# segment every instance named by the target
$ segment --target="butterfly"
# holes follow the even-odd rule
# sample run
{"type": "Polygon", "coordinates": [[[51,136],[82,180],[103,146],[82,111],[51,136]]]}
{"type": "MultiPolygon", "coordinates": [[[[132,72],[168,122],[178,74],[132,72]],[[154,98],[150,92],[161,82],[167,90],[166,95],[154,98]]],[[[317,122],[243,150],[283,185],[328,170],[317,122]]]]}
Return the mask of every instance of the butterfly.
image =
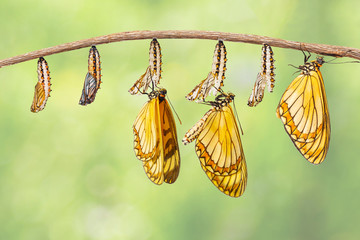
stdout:
{"type": "Polygon", "coordinates": [[[40,57],[38,61],[37,67],[38,77],[38,81],[35,87],[33,102],[30,110],[35,113],[40,111],[43,110],[46,104],[47,100],[50,96],[51,89],[50,88],[51,85],[50,80],[50,74],[48,65],[46,61],[43,57],[40,57]]]}
{"type": "Polygon", "coordinates": [[[231,93],[227,94],[223,92],[215,98],[215,101],[209,101],[205,103],[212,105],[212,107],[185,135],[182,141],[185,146],[196,139],[195,149],[202,168],[208,177],[217,188],[222,192],[232,197],[239,197],[244,193],[247,181],[247,170],[244,152],[242,146],[240,134],[234,115],[232,108],[230,104],[234,99],[234,94],[231,93]]]}
{"type": "Polygon", "coordinates": [[[168,103],[165,97],[167,93],[166,89],[153,90],[148,94],[149,100],[143,107],[139,113],[133,125],[134,141],[134,150],[137,158],[142,161],[144,169],[149,179],[156,184],[160,185],[164,182],[169,183],[174,183],[178,177],[180,166],[180,159],[176,128],[174,118],[168,103]]]}
{"type": "Polygon", "coordinates": [[[248,101],[248,105],[252,107],[253,106],[257,106],[257,104],[261,102],[263,98],[266,85],[268,86],[268,88],[269,92],[273,92],[274,85],[275,81],[274,76],[275,78],[274,69],[274,63],[273,52],[270,46],[266,44],[264,44],[262,48],[262,58],[261,71],[258,73],[254,87],[248,101]]]}
{"type": "Polygon", "coordinates": [[[218,91],[223,85],[223,81],[225,78],[226,64],[227,60],[226,56],[227,52],[223,41],[218,41],[218,42],[215,48],[213,59],[212,69],[210,73],[208,74],[207,78],[201,81],[186,97],[189,101],[204,101],[207,96],[211,94],[216,95],[218,91]]]}
{"type": "Polygon", "coordinates": [[[149,54],[149,65],[145,72],[135,83],[129,90],[130,94],[134,95],[136,94],[140,94],[146,92],[149,87],[155,88],[159,83],[161,78],[161,67],[162,63],[161,56],[162,58],[161,51],[161,50],[159,42],[155,38],[151,41],[150,45],[149,54]]]}
{"type": "Polygon", "coordinates": [[[309,57],[305,57],[304,65],[299,66],[301,74],[297,76],[285,91],[280,100],[276,113],[283,123],[285,129],[295,146],[304,157],[310,162],[314,164],[320,164],[326,156],[328,150],[330,138],[330,120],[324,84],[320,68],[325,61],[320,57],[313,61],[307,62],[309,57]]]}
{"type": "Polygon", "coordinates": [[[102,84],[101,77],[101,65],[99,52],[95,46],[91,46],[89,53],[88,62],[88,72],[86,75],[83,88],[82,94],[79,103],[81,105],[86,105],[92,103],[94,100],[97,92],[100,87],[101,82],[102,84]]]}

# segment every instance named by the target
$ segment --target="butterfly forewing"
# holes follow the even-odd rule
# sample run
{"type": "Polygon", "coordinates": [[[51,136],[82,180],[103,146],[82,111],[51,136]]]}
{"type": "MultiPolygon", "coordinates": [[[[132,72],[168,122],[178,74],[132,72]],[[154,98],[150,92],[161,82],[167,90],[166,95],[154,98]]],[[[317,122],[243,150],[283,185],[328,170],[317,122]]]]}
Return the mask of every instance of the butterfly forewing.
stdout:
{"type": "Polygon", "coordinates": [[[242,148],[239,131],[230,106],[226,106],[219,110],[214,110],[212,114],[208,117],[203,129],[199,135],[196,142],[196,151],[200,160],[202,165],[207,169],[217,175],[227,175],[232,174],[239,170],[239,163],[243,160],[245,161],[242,148]]]}
{"type": "Polygon", "coordinates": [[[179,173],[180,165],[180,159],[178,143],[177,136],[175,121],[169,105],[166,99],[164,99],[159,103],[160,117],[160,123],[162,134],[162,139],[164,155],[164,178],[165,182],[169,183],[173,183],[177,178],[179,173]]]}
{"type": "Polygon", "coordinates": [[[277,115],[283,123],[286,131],[296,147],[305,158],[311,163],[318,164],[324,160],[329,146],[330,136],[330,121],[323,79],[317,62],[314,61],[307,64],[302,73],[297,77],[296,77],[283,94],[277,109],[277,115]]]}
{"type": "Polygon", "coordinates": [[[37,67],[38,77],[38,81],[35,87],[35,89],[33,101],[31,108],[31,112],[35,113],[40,111],[44,109],[48,98],[50,95],[51,90],[50,87],[51,86],[50,79],[50,74],[47,62],[44,58],[40,57],[38,61],[37,67]]]}

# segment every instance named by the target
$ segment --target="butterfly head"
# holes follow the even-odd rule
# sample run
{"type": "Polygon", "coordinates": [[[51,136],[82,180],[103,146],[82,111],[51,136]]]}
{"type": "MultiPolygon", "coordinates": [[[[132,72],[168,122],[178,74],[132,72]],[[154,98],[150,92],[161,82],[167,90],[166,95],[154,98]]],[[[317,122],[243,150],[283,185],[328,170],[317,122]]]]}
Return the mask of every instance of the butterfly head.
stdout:
{"type": "Polygon", "coordinates": [[[163,88],[161,89],[159,89],[158,92],[160,98],[165,98],[166,94],[167,94],[167,90],[163,88]]]}
{"type": "Polygon", "coordinates": [[[325,59],[324,61],[323,57],[319,56],[316,58],[316,62],[318,66],[319,64],[319,67],[323,65],[325,63],[325,59]]]}

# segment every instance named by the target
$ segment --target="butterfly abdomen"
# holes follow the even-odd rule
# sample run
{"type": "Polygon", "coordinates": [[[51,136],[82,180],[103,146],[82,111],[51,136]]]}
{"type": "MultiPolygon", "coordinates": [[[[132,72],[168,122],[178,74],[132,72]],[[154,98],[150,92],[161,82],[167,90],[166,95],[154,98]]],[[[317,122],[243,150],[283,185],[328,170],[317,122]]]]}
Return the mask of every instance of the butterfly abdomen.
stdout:
{"type": "Polygon", "coordinates": [[[186,145],[189,143],[190,143],[196,139],[202,130],[204,125],[204,124],[211,113],[215,111],[215,107],[214,107],[208,111],[191,129],[189,129],[182,140],[183,144],[186,145]]]}

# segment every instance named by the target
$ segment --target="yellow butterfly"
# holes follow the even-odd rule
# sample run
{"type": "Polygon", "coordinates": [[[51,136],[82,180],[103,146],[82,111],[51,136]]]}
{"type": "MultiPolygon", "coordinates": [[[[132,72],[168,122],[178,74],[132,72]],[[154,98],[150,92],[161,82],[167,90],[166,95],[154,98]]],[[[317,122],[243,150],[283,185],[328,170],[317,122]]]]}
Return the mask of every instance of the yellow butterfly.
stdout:
{"type": "Polygon", "coordinates": [[[305,57],[305,64],[299,67],[301,74],[294,79],[284,93],[277,108],[277,115],[283,123],[286,131],[296,147],[305,158],[310,162],[314,164],[320,164],[324,159],[328,150],[330,138],[330,121],[326,96],[322,75],[319,69],[324,62],[323,57],[318,57],[315,61],[307,62],[308,57],[305,57]]]}
{"type": "Polygon", "coordinates": [[[156,184],[169,183],[174,183],[178,177],[180,165],[180,158],[175,121],[167,100],[165,98],[167,92],[166,89],[159,89],[148,94],[150,100],[143,107],[137,117],[133,125],[134,139],[134,148],[136,157],[143,162],[144,169],[149,179],[156,184]]]}
{"type": "Polygon", "coordinates": [[[38,81],[35,87],[33,102],[30,110],[35,113],[40,111],[44,109],[48,98],[50,95],[51,90],[50,87],[51,86],[50,79],[50,74],[47,62],[46,61],[43,57],[40,57],[38,61],[38,65],[37,69],[38,75],[38,81]]]}
{"type": "Polygon", "coordinates": [[[101,82],[102,84],[101,77],[101,65],[99,52],[95,46],[91,46],[89,53],[88,62],[88,72],[85,78],[84,85],[81,97],[79,103],[81,105],[86,105],[92,103],[94,100],[97,92],[100,87],[101,82]]]}
{"type": "Polygon", "coordinates": [[[239,131],[234,115],[233,111],[230,105],[234,98],[234,93],[225,94],[223,92],[215,98],[215,101],[205,102],[213,106],[185,135],[182,141],[185,145],[196,139],[195,149],[202,168],[213,183],[220,191],[232,197],[239,197],[244,193],[247,181],[247,169],[239,131]]]}

